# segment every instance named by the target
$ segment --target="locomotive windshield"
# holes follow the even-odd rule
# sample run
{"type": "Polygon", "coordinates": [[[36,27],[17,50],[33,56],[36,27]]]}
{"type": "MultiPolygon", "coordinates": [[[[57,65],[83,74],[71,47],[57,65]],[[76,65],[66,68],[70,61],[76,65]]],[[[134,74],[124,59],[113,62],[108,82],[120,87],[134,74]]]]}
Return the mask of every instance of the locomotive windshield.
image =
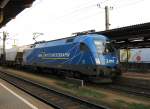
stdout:
{"type": "Polygon", "coordinates": [[[112,46],[111,42],[97,39],[95,39],[94,42],[97,49],[97,52],[98,54],[107,53],[105,54],[115,52],[114,49],[113,44],[112,46]]]}
{"type": "Polygon", "coordinates": [[[94,40],[95,46],[96,44],[97,52],[98,54],[102,54],[104,52],[105,48],[104,46],[104,42],[99,40],[94,40]]]}

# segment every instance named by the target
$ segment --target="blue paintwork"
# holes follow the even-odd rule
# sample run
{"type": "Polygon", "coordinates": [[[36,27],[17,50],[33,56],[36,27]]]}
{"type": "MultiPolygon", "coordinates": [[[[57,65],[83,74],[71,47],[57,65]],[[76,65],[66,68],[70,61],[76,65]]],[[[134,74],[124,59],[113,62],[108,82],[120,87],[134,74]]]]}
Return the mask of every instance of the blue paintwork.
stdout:
{"type": "Polygon", "coordinates": [[[71,42],[66,42],[66,41],[68,38],[61,39],[53,41],[50,41],[42,43],[36,44],[32,49],[27,52],[24,53],[24,63],[28,65],[37,64],[35,65],[47,64],[45,65],[52,64],[65,64],[78,65],[82,64],[89,65],[97,65],[109,67],[113,68],[116,67],[118,60],[117,55],[116,57],[115,51],[107,54],[98,54],[97,51],[96,47],[94,43],[94,38],[98,38],[100,41],[105,42],[107,41],[105,40],[109,40],[106,36],[94,34],[90,34],[86,35],[79,35],[81,36],[72,37],[74,40],[71,42]],[[80,47],[80,43],[84,43],[89,49],[89,51],[83,52],[81,52],[80,47]]]}

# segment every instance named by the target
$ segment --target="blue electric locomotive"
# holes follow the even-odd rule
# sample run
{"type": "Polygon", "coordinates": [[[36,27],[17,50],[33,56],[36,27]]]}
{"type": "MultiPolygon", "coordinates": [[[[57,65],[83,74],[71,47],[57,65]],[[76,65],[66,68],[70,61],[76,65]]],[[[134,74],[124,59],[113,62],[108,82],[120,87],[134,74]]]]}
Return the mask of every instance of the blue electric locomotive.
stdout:
{"type": "Polygon", "coordinates": [[[28,65],[33,66],[38,68],[59,69],[59,71],[68,71],[70,74],[83,76],[89,79],[89,78],[93,80],[110,79],[115,78],[121,74],[121,73],[118,67],[118,58],[116,52],[114,48],[107,37],[102,35],[94,34],[89,34],[85,35],[79,35],[72,37],[65,38],[56,40],[43,42],[34,44],[31,48],[25,51],[23,57],[23,61],[24,65],[28,65]]]}

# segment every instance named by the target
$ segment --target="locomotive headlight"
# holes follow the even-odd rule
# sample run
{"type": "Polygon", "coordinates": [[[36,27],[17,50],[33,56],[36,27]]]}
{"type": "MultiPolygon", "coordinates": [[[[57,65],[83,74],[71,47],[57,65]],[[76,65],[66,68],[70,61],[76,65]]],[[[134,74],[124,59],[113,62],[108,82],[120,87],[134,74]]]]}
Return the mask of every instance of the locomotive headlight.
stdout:
{"type": "Polygon", "coordinates": [[[117,64],[119,64],[119,60],[117,58],[116,63],[117,64]]]}
{"type": "Polygon", "coordinates": [[[95,59],[96,63],[97,64],[101,64],[99,58],[97,58],[95,59]]]}

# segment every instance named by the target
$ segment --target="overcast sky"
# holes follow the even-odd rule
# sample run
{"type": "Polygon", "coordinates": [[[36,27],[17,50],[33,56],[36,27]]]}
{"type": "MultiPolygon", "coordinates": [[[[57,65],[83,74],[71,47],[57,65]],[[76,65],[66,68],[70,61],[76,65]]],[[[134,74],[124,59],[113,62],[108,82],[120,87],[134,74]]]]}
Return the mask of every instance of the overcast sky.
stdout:
{"type": "Polygon", "coordinates": [[[4,27],[0,29],[0,31],[7,31],[9,34],[9,38],[7,41],[7,48],[10,48],[13,43],[13,39],[17,39],[16,40],[17,45],[23,45],[27,44],[34,43],[33,38],[32,40],[33,35],[31,35],[35,32],[44,33],[44,35],[38,37],[37,39],[38,41],[43,40],[49,40],[56,39],[64,37],[69,37],[73,32],[77,32],[87,30],[94,29],[97,31],[101,31],[105,29],[105,12],[104,7],[107,5],[114,8],[110,10],[110,28],[116,28],[130,25],[148,22],[150,21],[150,15],[148,11],[150,10],[150,0],[35,0],[37,1],[33,3],[32,7],[26,9],[19,14],[16,18],[12,20],[4,27]],[[97,6],[97,4],[100,4],[100,7],[97,6]]]}

